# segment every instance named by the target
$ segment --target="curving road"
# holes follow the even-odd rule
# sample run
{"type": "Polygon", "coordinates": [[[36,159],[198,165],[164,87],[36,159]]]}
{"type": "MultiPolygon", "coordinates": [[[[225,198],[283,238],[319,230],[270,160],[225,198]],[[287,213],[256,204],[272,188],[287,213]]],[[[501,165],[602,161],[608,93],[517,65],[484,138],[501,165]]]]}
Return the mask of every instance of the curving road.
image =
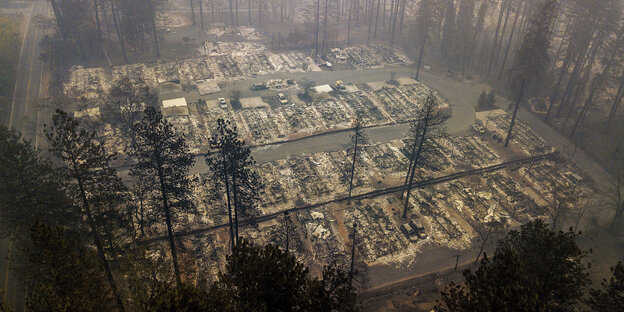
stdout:
{"type": "MultiPolygon", "coordinates": [[[[40,0],[32,3],[26,17],[27,21],[21,44],[14,92],[11,107],[11,112],[8,118],[8,125],[22,133],[27,140],[35,140],[39,121],[37,109],[33,103],[45,96],[44,78],[45,70],[44,64],[39,59],[40,51],[39,44],[46,31],[39,29],[33,24],[33,16],[50,16],[51,10],[46,1],[40,0]]],[[[15,307],[16,311],[22,311],[24,307],[24,296],[25,292],[15,273],[11,269],[11,252],[17,247],[7,239],[1,239],[0,244],[0,296],[15,307]]]]}

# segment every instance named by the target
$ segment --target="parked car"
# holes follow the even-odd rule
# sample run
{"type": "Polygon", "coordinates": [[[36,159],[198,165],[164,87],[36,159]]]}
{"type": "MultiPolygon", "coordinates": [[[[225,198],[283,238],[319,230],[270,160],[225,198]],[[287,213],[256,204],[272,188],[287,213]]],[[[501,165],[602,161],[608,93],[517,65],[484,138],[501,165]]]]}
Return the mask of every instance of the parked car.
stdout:
{"type": "Polygon", "coordinates": [[[226,101],[225,98],[219,98],[218,101],[221,108],[226,109],[227,109],[228,106],[226,101]]]}
{"type": "Polygon", "coordinates": [[[284,105],[288,104],[288,101],[286,97],[283,93],[279,93],[277,97],[280,104],[284,105]]]}
{"type": "Polygon", "coordinates": [[[346,87],[345,87],[343,82],[341,80],[337,80],[339,81],[336,81],[335,85],[337,90],[342,92],[346,90],[346,87]]]}
{"type": "Polygon", "coordinates": [[[261,83],[254,83],[252,86],[252,90],[264,90],[269,88],[265,85],[267,84],[261,83]]]}

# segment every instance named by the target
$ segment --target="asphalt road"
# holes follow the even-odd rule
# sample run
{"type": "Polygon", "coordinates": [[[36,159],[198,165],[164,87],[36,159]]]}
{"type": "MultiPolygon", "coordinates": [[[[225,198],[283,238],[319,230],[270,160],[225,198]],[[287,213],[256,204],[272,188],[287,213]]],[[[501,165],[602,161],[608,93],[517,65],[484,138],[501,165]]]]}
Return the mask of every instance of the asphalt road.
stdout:
{"type": "Polygon", "coordinates": [[[49,16],[51,9],[45,1],[33,2],[30,17],[29,15],[25,33],[22,40],[21,52],[19,60],[15,87],[14,94],[11,106],[11,113],[9,119],[9,126],[21,131],[29,131],[24,134],[33,139],[32,126],[32,122],[36,123],[36,109],[32,103],[36,101],[44,94],[45,88],[43,84],[44,65],[39,58],[40,52],[39,43],[44,35],[45,31],[38,29],[32,21],[32,17],[39,15],[45,16],[49,16]]]}
{"type": "MultiPolygon", "coordinates": [[[[9,119],[9,126],[21,132],[26,139],[35,141],[38,124],[38,112],[33,103],[45,95],[44,78],[44,64],[39,60],[40,51],[39,44],[45,32],[37,28],[32,21],[32,17],[39,15],[50,16],[51,10],[46,1],[41,0],[32,3],[30,11],[26,11],[27,24],[22,39],[16,81],[9,119]]],[[[8,239],[1,239],[0,244],[0,282],[1,294],[5,300],[13,305],[17,311],[22,311],[24,307],[24,296],[25,292],[15,273],[10,270],[11,264],[10,254],[16,246],[10,243],[8,239]]]]}

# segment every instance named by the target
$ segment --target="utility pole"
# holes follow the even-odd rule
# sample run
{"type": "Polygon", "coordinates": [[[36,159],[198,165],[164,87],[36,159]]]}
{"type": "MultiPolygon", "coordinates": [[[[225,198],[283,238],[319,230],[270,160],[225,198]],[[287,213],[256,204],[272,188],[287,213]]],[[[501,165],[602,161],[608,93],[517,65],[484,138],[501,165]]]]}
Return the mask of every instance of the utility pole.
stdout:
{"type": "Polygon", "coordinates": [[[355,243],[356,233],[357,223],[355,222],[353,223],[352,242],[351,259],[349,277],[349,285],[351,288],[353,279],[354,273],[354,265],[355,247],[355,243]]]}
{"type": "Polygon", "coordinates": [[[284,212],[284,216],[285,222],[284,220],[285,227],[286,241],[285,248],[287,254],[289,251],[289,238],[290,230],[288,229],[288,225],[287,220],[289,217],[289,212],[287,211],[284,212]]]}
{"type": "Polygon", "coordinates": [[[458,261],[461,255],[459,254],[452,256],[456,258],[456,260],[454,270],[455,271],[457,271],[458,263],[458,261]]]}

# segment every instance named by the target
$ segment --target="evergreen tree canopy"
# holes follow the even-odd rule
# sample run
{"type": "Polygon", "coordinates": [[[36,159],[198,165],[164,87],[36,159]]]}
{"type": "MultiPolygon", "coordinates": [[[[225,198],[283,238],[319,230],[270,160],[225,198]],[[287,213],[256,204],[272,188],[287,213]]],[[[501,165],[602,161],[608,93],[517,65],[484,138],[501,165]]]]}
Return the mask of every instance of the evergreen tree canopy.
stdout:
{"type": "Polygon", "coordinates": [[[573,231],[556,233],[549,230],[547,225],[538,220],[523,225],[519,231],[510,231],[499,243],[492,259],[484,257],[479,267],[474,273],[469,270],[464,271],[465,285],[451,283],[442,293],[442,301],[435,307],[439,311],[576,311],[576,305],[590,282],[583,260],[586,255],[575,243],[577,235],[573,231]]]}
{"type": "Polygon", "coordinates": [[[22,277],[28,286],[27,301],[27,309],[34,312],[63,311],[111,311],[114,307],[114,300],[111,292],[106,283],[105,274],[98,262],[98,256],[95,250],[83,245],[83,238],[76,233],[65,230],[59,227],[47,225],[37,221],[32,226],[30,232],[30,244],[23,250],[30,265],[22,277]]]}
{"type": "Polygon", "coordinates": [[[613,274],[609,281],[605,279],[602,283],[604,290],[596,290],[594,289],[590,290],[590,297],[587,303],[590,307],[596,311],[603,312],[615,312],[624,310],[624,265],[622,262],[618,262],[616,266],[611,268],[613,274]]]}
{"type": "Polygon", "coordinates": [[[63,179],[53,168],[50,162],[40,157],[32,147],[29,142],[23,141],[17,133],[0,124],[0,237],[10,234],[27,233],[36,219],[45,220],[50,223],[68,225],[76,222],[76,215],[72,210],[72,205],[63,192],[63,179]]]}
{"type": "Polygon", "coordinates": [[[156,306],[152,311],[225,311],[230,312],[329,311],[357,311],[355,290],[350,284],[349,273],[336,265],[332,264],[324,268],[321,279],[311,277],[308,269],[292,255],[271,244],[261,247],[255,246],[245,239],[241,239],[227,259],[225,270],[220,276],[218,281],[207,288],[186,284],[163,293],[156,298],[156,306]]]}
{"type": "Polygon", "coordinates": [[[548,51],[552,34],[552,28],[557,12],[557,0],[542,0],[537,9],[536,13],[530,17],[528,28],[517,51],[512,70],[512,78],[516,84],[522,84],[522,82],[534,81],[542,78],[545,69],[548,68],[548,59],[549,61],[548,51]]]}

